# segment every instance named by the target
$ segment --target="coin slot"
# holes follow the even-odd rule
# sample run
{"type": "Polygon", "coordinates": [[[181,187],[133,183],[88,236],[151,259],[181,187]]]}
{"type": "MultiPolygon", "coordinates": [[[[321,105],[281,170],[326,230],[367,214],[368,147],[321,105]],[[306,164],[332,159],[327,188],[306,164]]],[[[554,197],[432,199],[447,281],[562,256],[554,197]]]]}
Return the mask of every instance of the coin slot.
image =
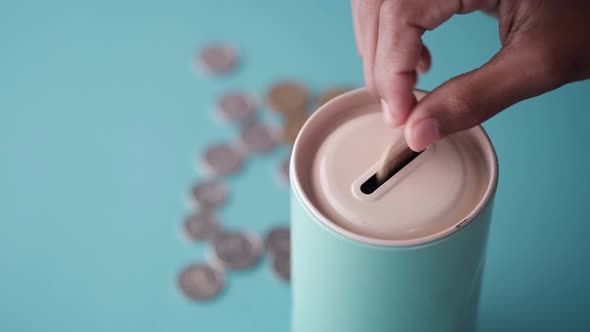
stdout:
{"type": "Polygon", "coordinates": [[[380,181],[377,176],[377,173],[372,174],[365,182],[361,184],[360,189],[362,193],[366,195],[370,195],[410,163],[422,153],[420,152],[413,152],[410,154],[389,171],[385,177],[380,181]]]}

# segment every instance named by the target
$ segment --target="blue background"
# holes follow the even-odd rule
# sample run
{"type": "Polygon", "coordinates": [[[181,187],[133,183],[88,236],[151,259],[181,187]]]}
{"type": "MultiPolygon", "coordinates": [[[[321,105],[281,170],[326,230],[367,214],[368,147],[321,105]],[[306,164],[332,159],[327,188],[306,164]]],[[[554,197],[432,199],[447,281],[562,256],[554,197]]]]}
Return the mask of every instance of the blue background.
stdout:
{"type": "MultiPolygon", "coordinates": [[[[179,238],[178,227],[188,209],[184,201],[189,185],[200,178],[194,167],[195,159],[210,142],[235,140],[236,128],[211,120],[211,107],[219,93],[234,87],[247,88],[261,97],[272,82],[285,76],[299,79],[317,91],[335,84],[362,84],[361,63],[355,52],[348,1],[262,1],[230,0],[152,1],[108,1],[92,2],[58,0],[54,1],[2,1],[0,11],[0,331],[287,331],[289,326],[290,288],[273,277],[265,260],[254,270],[229,275],[225,292],[216,300],[202,305],[189,302],[176,291],[176,274],[185,264],[206,259],[205,246],[192,244],[179,238]],[[195,50],[212,40],[228,40],[241,50],[243,63],[234,75],[219,79],[200,77],[191,71],[191,58],[195,50]]],[[[587,131],[590,118],[588,108],[589,82],[581,82],[517,105],[485,124],[496,147],[501,169],[481,304],[480,331],[589,331],[590,288],[587,275],[590,247],[588,213],[590,186],[587,131]]],[[[283,149],[248,162],[243,172],[226,180],[233,198],[218,212],[227,228],[263,232],[276,223],[288,222],[288,190],[275,185],[274,167],[288,153],[283,149]]],[[[454,75],[479,66],[499,49],[497,22],[481,14],[456,17],[436,31],[424,35],[434,57],[433,68],[417,85],[430,90],[454,75]]]]}

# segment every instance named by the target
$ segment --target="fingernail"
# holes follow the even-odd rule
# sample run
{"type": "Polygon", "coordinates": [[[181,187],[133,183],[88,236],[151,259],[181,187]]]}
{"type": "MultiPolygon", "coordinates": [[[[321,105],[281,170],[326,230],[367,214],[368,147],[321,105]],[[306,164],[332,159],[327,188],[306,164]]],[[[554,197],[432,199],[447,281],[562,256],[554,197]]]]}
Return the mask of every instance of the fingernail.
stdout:
{"type": "Polygon", "coordinates": [[[410,138],[408,142],[411,149],[415,151],[421,151],[430,145],[436,142],[441,137],[440,132],[440,125],[438,121],[434,118],[426,118],[416,123],[411,127],[410,138]]]}
{"type": "Polygon", "coordinates": [[[384,117],[384,119],[387,124],[391,124],[391,123],[393,119],[391,115],[390,109],[388,105],[384,99],[381,99],[380,101],[383,115],[384,117]]]}
{"type": "Polygon", "coordinates": [[[383,113],[384,119],[386,123],[393,127],[396,127],[400,125],[400,120],[392,111],[387,102],[383,99],[380,100],[383,113]]]}

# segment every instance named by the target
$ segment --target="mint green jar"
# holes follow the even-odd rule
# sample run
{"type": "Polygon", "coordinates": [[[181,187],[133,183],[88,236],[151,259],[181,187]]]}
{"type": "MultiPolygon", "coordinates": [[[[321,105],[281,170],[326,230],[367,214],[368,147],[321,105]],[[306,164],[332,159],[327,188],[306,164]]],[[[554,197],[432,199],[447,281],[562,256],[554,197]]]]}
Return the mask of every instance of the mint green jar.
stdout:
{"type": "MultiPolygon", "coordinates": [[[[478,127],[444,140],[424,152],[370,195],[359,194],[356,187],[374,172],[379,154],[396,134],[393,130],[381,126],[379,107],[363,88],[341,96],[321,107],[307,122],[296,141],[291,161],[292,278],[293,303],[292,316],[292,332],[398,332],[456,332],[473,331],[476,319],[487,238],[498,175],[496,155],[482,128],[478,127]]],[[[424,95],[417,91],[417,98],[424,95]]]]}

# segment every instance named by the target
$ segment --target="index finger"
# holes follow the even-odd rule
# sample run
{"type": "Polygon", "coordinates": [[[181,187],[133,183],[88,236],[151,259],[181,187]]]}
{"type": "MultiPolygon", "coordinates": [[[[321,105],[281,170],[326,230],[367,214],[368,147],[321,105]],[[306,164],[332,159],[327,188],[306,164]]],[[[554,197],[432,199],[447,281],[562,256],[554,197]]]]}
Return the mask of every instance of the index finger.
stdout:
{"type": "Polygon", "coordinates": [[[425,31],[434,29],[449,19],[453,14],[468,12],[483,8],[487,8],[493,0],[464,0],[442,1],[420,0],[385,0],[380,9],[378,39],[373,74],[377,92],[382,101],[384,117],[391,126],[398,126],[404,124],[416,102],[412,91],[415,85],[416,77],[416,72],[423,46],[421,36],[425,31]]]}
{"type": "Polygon", "coordinates": [[[356,45],[358,54],[362,59],[362,47],[361,43],[362,41],[358,19],[358,14],[359,2],[362,0],[351,0],[351,9],[352,13],[353,27],[355,38],[356,45]]]}

